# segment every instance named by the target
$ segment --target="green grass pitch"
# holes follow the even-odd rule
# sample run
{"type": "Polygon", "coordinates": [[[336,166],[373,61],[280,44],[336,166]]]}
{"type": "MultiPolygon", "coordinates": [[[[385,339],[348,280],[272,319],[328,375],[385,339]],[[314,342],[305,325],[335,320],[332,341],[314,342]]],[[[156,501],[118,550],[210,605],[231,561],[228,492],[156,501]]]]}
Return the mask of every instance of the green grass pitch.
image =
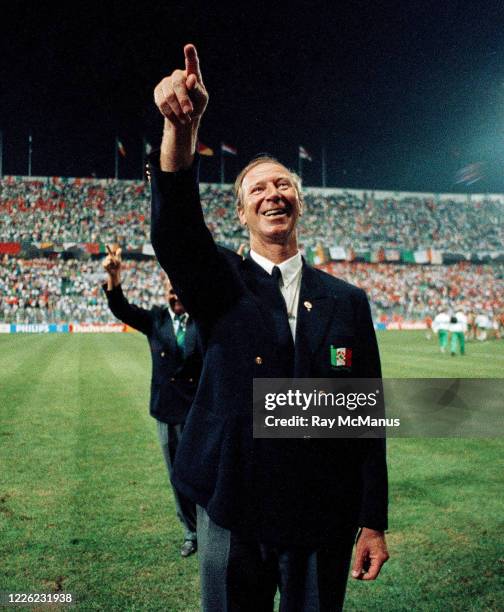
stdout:
{"type": "MultiPolygon", "coordinates": [[[[140,334],[0,335],[0,591],[30,592],[71,591],[78,596],[77,610],[129,610],[198,611],[197,556],[182,560],[179,555],[182,533],[176,517],[153,421],[147,412],[150,366],[147,343],[140,334]]],[[[391,558],[376,583],[349,582],[346,610],[401,611],[465,611],[500,610],[504,609],[503,492],[503,439],[390,439],[389,444],[391,511],[388,540],[391,558]]],[[[423,332],[386,332],[378,334],[385,377],[504,377],[504,341],[469,343],[464,358],[439,354],[435,341],[426,340],[423,332]]]]}

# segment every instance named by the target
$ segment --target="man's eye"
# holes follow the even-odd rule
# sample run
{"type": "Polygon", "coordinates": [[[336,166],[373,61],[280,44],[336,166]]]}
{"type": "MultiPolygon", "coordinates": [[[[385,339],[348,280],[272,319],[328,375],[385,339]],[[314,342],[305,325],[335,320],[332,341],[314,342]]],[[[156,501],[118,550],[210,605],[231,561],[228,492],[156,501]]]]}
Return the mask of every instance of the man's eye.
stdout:
{"type": "Polygon", "coordinates": [[[261,191],[262,189],[262,187],[260,186],[256,186],[252,188],[251,193],[257,193],[261,191]]]}
{"type": "Polygon", "coordinates": [[[290,184],[286,182],[282,182],[278,184],[278,187],[283,188],[288,187],[286,188],[290,187],[290,184]]]}

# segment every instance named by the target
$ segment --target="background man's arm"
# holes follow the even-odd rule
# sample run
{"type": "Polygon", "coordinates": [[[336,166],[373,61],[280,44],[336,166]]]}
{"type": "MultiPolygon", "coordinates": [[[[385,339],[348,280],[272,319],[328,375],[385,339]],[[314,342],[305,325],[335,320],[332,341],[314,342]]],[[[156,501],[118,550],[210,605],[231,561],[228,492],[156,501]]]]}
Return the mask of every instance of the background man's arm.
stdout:
{"type": "Polygon", "coordinates": [[[103,262],[103,266],[107,273],[107,281],[103,286],[107,299],[110,310],[118,319],[145,334],[149,334],[152,327],[152,316],[151,311],[129,304],[122,291],[121,282],[121,269],[122,265],[121,254],[121,249],[116,246],[112,246],[106,245],[108,254],[103,262]]]}

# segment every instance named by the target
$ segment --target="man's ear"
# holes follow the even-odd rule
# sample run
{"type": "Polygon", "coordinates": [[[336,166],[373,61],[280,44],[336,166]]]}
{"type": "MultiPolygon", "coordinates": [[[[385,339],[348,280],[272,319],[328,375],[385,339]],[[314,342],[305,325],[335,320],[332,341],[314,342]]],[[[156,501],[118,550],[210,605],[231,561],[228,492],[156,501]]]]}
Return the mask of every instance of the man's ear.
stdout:
{"type": "Polygon", "coordinates": [[[245,226],[247,225],[245,213],[244,208],[243,206],[239,206],[237,209],[237,212],[239,220],[241,225],[245,226]]]}

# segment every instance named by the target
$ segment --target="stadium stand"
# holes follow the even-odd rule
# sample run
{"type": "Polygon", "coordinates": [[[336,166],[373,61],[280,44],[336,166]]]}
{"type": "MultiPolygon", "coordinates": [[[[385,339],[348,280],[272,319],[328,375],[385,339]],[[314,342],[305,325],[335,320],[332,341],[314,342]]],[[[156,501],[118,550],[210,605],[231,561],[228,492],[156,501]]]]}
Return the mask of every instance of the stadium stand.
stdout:
{"type": "MultiPolygon", "coordinates": [[[[365,289],[371,301],[375,320],[387,320],[397,315],[407,319],[421,319],[436,312],[442,305],[488,313],[493,317],[503,307],[504,283],[504,266],[460,264],[451,266],[411,266],[388,264],[330,263],[321,267],[327,271],[365,289]]],[[[114,321],[99,288],[104,277],[100,261],[40,259],[27,260],[5,256],[0,271],[0,315],[2,323],[62,323],[66,322],[97,323],[114,321]]],[[[140,306],[148,307],[162,303],[163,298],[160,268],[154,260],[141,261],[125,261],[123,267],[124,282],[130,301],[140,306]]]]}
{"type": "MultiPolygon", "coordinates": [[[[443,305],[496,315],[504,308],[504,196],[465,196],[308,189],[305,194],[306,210],[300,225],[300,243],[309,262],[365,289],[371,300],[375,320],[386,321],[396,317],[419,321],[432,315],[443,305]],[[444,262],[459,262],[452,265],[439,265],[444,262]]],[[[148,307],[162,301],[160,269],[154,260],[149,240],[149,187],[141,182],[106,179],[82,179],[6,177],[0,184],[0,294],[0,323],[105,323],[114,321],[98,287],[104,276],[99,259],[106,243],[120,243],[125,254],[124,279],[130,301],[148,307]]],[[[231,186],[202,185],[202,200],[207,221],[216,241],[235,250],[248,236],[237,222],[231,186]]]]}
{"type": "MultiPolygon", "coordinates": [[[[0,318],[3,323],[100,323],[114,321],[100,288],[100,284],[105,280],[100,261],[62,260],[43,258],[28,260],[9,257],[5,257],[0,270],[0,318]]],[[[139,262],[129,261],[123,263],[123,280],[128,289],[128,298],[135,304],[148,308],[157,303],[161,303],[164,295],[160,277],[162,273],[156,261],[152,260],[139,262]]]]}
{"type": "MultiPolygon", "coordinates": [[[[415,251],[421,249],[431,249],[443,252],[463,253],[474,252],[504,253],[504,196],[478,197],[380,192],[348,191],[332,189],[305,189],[306,213],[300,222],[300,234],[304,248],[344,248],[348,255],[353,251],[373,252],[379,249],[415,251]]],[[[64,179],[57,177],[30,179],[19,177],[6,177],[0,185],[0,243],[15,243],[54,244],[60,248],[77,243],[95,244],[117,242],[128,250],[140,250],[149,240],[149,188],[141,182],[106,179],[64,179]]],[[[233,194],[230,186],[202,185],[202,196],[205,215],[217,241],[231,248],[237,248],[247,235],[237,224],[233,194]]]]}

